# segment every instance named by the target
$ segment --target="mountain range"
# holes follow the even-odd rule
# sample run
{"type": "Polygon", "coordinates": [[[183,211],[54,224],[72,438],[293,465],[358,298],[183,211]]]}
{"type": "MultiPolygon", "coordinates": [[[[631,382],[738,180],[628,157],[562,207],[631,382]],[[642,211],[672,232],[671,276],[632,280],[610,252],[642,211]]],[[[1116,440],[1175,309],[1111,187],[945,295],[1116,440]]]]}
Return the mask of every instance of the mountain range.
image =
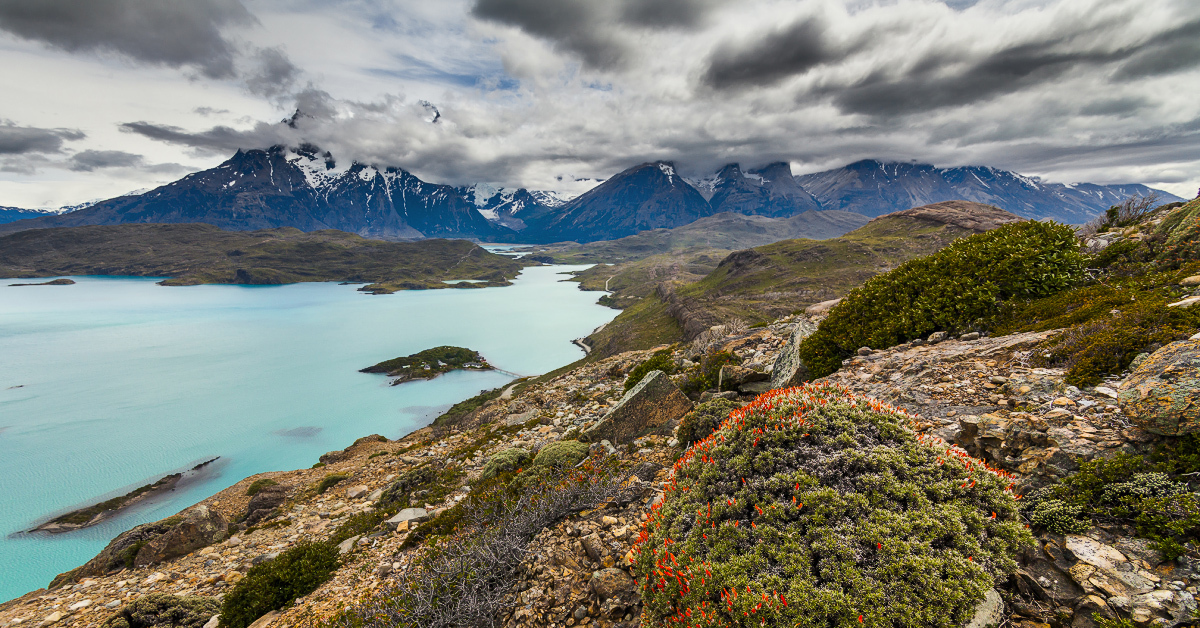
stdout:
{"type": "Polygon", "coordinates": [[[844,210],[871,217],[932,203],[960,199],[993,205],[1024,217],[1080,223],[1132,195],[1158,194],[1163,203],[1183,199],[1142,185],[1056,184],[989,167],[938,168],[931,165],[866,160],[825,172],[795,176],[784,161],[745,171],[731,163],[707,179],[685,179],[670,162],[643,163],[617,174],[576,198],[565,198],[552,192],[497,188],[483,184],[466,187],[428,183],[400,168],[338,163],[331,154],[309,144],[301,147],[241,150],[220,165],[148,191],[114,198],[68,213],[26,215],[33,210],[0,209],[1,234],[35,228],[136,223],[209,223],[230,231],[292,227],[305,231],[336,229],[375,239],[400,240],[452,237],[498,242],[539,243],[611,240],[653,229],[678,227],[721,212],[783,218],[814,210],[844,210]]]}

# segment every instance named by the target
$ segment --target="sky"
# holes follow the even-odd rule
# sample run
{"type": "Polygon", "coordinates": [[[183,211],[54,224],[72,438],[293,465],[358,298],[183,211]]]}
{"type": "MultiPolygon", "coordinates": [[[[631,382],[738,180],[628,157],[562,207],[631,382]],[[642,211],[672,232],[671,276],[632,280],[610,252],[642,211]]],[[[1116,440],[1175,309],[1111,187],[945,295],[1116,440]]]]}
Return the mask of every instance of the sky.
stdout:
{"type": "Polygon", "coordinates": [[[988,165],[1059,182],[1145,183],[1191,199],[1200,184],[1200,1],[1187,0],[90,0],[0,0],[0,206],[58,207],[150,188],[220,163],[239,149],[311,143],[343,160],[403,168],[430,182],[457,184],[483,183],[575,193],[633,164],[671,159],[685,175],[704,176],[733,161],[749,168],[786,160],[797,175],[835,168],[863,158],[955,165],[988,165]]]}

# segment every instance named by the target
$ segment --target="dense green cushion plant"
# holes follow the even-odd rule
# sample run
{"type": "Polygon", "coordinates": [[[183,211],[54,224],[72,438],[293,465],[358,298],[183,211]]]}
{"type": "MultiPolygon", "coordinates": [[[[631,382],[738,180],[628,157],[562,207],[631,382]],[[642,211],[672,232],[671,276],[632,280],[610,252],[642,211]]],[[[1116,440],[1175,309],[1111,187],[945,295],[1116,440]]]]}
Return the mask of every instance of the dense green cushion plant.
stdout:
{"type": "Polygon", "coordinates": [[[223,600],[221,608],[221,626],[225,628],[245,628],[267,612],[280,609],[297,598],[308,594],[330,579],[340,564],[339,550],[333,544],[323,543],[301,542],[281,554],[275,559],[252,567],[223,600]]]}
{"type": "Polygon", "coordinates": [[[862,346],[882,349],[925,336],[934,331],[956,332],[986,329],[990,319],[996,315],[999,303],[1012,298],[1036,298],[1064,290],[1079,279],[1085,264],[1074,232],[1069,226],[1047,222],[1030,221],[1005,225],[993,230],[957,240],[937,253],[905,262],[895,269],[872,278],[832,309],[817,331],[802,343],[799,353],[814,378],[837,371],[843,359],[862,346]]]}
{"type": "Polygon", "coordinates": [[[968,619],[986,591],[1016,569],[1015,554],[1033,539],[1020,521],[1011,479],[958,450],[918,437],[909,428],[907,415],[874,401],[854,397],[845,389],[824,384],[767,392],[750,405],[733,412],[712,435],[690,448],[675,466],[662,503],[654,507],[637,543],[634,569],[644,602],[643,626],[754,626],[823,627],[856,625],[909,627],[956,626],[968,619]]]}

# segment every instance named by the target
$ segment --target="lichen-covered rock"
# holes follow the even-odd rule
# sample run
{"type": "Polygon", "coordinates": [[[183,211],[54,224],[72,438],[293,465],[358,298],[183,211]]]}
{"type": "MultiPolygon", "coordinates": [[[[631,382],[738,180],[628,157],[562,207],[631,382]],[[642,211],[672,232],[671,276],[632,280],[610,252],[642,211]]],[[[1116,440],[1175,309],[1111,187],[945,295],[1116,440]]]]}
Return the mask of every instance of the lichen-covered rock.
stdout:
{"type": "Polygon", "coordinates": [[[620,401],[597,423],[585,431],[583,440],[594,442],[606,439],[616,443],[627,443],[640,436],[660,430],[679,420],[692,409],[693,404],[662,371],[652,371],[624,395],[620,401]]]}
{"type": "Polygon", "coordinates": [[[800,318],[790,338],[776,359],[771,372],[770,385],[773,389],[797,386],[809,380],[811,376],[802,359],[799,352],[801,343],[818,329],[817,325],[805,319],[800,318]]]}
{"type": "Polygon", "coordinates": [[[228,529],[228,523],[218,511],[202,505],[195,508],[184,516],[182,521],[165,533],[149,541],[138,552],[134,562],[135,567],[150,565],[181,556],[223,540],[228,529]]]}
{"type": "Polygon", "coordinates": [[[1160,349],[1141,362],[1121,386],[1119,397],[1122,411],[1143,429],[1157,434],[1178,435],[1200,432],[1200,340],[1190,339],[1172,343],[1160,349]]]}
{"type": "Polygon", "coordinates": [[[266,518],[285,502],[288,494],[288,487],[280,485],[272,485],[259,490],[251,499],[247,506],[245,521],[248,525],[252,525],[266,518]]]}
{"type": "Polygon", "coordinates": [[[736,365],[723,365],[719,371],[718,390],[725,391],[736,390],[745,384],[768,381],[771,375],[736,365]]]}

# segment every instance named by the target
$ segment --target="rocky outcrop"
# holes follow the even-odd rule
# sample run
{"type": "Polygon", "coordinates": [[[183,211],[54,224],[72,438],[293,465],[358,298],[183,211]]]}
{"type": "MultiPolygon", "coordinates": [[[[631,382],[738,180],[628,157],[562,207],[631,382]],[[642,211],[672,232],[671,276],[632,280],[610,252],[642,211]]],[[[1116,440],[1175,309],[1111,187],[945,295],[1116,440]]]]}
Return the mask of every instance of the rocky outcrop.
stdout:
{"type": "Polygon", "coordinates": [[[817,324],[800,317],[790,338],[778,356],[771,370],[770,388],[775,389],[796,386],[808,381],[811,377],[799,354],[800,343],[818,329],[817,324]]]}
{"type": "Polygon", "coordinates": [[[735,365],[725,365],[719,370],[718,391],[743,391],[747,388],[755,388],[753,384],[764,383],[761,390],[756,391],[762,393],[770,386],[765,384],[770,378],[770,374],[735,365]]]}
{"type": "Polygon", "coordinates": [[[1178,435],[1200,432],[1200,340],[1190,339],[1172,343],[1160,349],[1141,362],[1121,386],[1119,398],[1123,412],[1144,429],[1157,434],[1178,435]]]}
{"type": "Polygon", "coordinates": [[[627,443],[640,436],[671,427],[693,408],[693,404],[662,371],[653,371],[633,388],[596,424],[584,431],[582,440],[597,442],[604,439],[617,443],[627,443]]]}
{"type": "Polygon", "coordinates": [[[191,552],[208,546],[224,539],[228,530],[228,523],[220,513],[202,504],[184,515],[183,520],[164,533],[150,540],[138,552],[134,562],[135,566],[153,565],[191,552]]]}
{"type": "Polygon", "coordinates": [[[1186,587],[1186,582],[1195,580],[1196,574],[1188,561],[1178,563],[1167,561],[1144,539],[1115,536],[1103,529],[1097,529],[1085,536],[1072,534],[1061,536],[1045,533],[1038,539],[1038,547],[1031,549],[1020,557],[1021,568],[1010,581],[1010,589],[1018,595],[1011,600],[1013,608],[1023,615],[1051,621],[1058,619],[1064,625],[1083,628],[1096,626],[1095,617],[1107,619],[1126,616],[1137,626],[1153,625],[1167,627],[1190,625],[1197,606],[1194,587],[1186,587]]]}
{"type": "Polygon", "coordinates": [[[271,485],[263,488],[253,496],[247,506],[246,511],[245,523],[252,525],[268,517],[281,505],[286,501],[288,493],[288,487],[280,485],[271,485]]]}

